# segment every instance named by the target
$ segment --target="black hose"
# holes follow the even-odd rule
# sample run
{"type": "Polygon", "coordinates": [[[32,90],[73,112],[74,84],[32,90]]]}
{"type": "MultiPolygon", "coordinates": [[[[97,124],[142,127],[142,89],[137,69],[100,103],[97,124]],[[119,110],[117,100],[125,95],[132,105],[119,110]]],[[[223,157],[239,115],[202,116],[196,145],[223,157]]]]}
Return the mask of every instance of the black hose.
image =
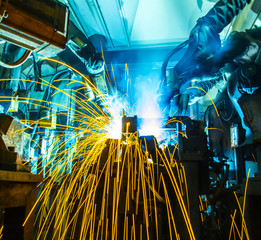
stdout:
{"type": "Polygon", "coordinates": [[[175,54],[182,49],[187,45],[188,45],[188,44],[190,40],[189,39],[185,41],[180,44],[176,47],[170,52],[169,52],[164,61],[161,68],[161,78],[163,81],[166,80],[166,71],[169,61],[174,54],[175,54]]]}

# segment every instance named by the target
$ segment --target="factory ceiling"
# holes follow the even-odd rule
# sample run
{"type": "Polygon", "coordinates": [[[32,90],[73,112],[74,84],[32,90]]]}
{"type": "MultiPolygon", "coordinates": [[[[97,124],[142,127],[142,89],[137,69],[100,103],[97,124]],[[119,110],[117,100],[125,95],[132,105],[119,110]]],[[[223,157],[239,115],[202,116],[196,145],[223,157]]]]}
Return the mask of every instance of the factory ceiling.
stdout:
{"type": "Polygon", "coordinates": [[[102,35],[106,38],[108,50],[123,50],[133,48],[142,48],[153,47],[172,46],[183,41],[188,38],[190,30],[196,23],[197,19],[206,14],[216,1],[210,0],[181,0],[183,1],[171,0],[64,0],[63,2],[69,6],[72,17],[74,21],[87,37],[97,34],[102,35]]]}

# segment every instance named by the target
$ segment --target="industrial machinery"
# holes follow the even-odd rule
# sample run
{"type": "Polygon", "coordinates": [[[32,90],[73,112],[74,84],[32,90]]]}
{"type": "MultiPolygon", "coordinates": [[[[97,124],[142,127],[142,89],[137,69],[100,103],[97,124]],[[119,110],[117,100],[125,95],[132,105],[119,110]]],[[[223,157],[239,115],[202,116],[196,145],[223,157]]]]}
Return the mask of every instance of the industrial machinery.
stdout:
{"type": "Polygon", "coordinates": [[[2,0],[0,3],[1,20],[0,25],[0,38],[19,46],[45,56],[53,56],[64,49],[67,41],[69,18],[69,11],[67,7],[58,1],[47,0],[49,1],[38,1],[28,0],[24,1],[2,0]]]}

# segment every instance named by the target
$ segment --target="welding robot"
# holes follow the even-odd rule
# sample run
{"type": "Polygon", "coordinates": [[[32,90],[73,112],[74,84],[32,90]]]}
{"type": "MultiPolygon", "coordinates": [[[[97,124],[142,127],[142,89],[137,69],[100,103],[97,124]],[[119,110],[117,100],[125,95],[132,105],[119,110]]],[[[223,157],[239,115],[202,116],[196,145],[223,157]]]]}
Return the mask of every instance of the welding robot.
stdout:
{"type": "Polygon", "coordinates": [[[189,39],[178,46],[167,56],[162,66],[162,76],[165,81],[166,79],[166,69],[169,61],[172,56],[187,45],[187,49],[184,55],[174,68],[174,78],[167,83],[167,88],[165,90],[165,96],[168,102],[173,96],[178,96],[178,102],[180,115],[185,115],[189,101],[193,101],[193,98],[203,96],[205,91],[195,90],[187,90],[191,85],[193,79],[196,85],[207,91],[222,79],[222,73],[221,69],[228,63],[234,62],[234,59],[242,57],[245,61],[252,61],[258,52],[258,41],[256,38],[257,29],[253,35],[251,30],[245,33],[232,33],[222,48],[219,34],[232,20],[235,16],[239,14],[245,6],[251,2],[251,0],[226,0],[217,2],[211,10],[203,17],[198,20],[197,23],[190,33],[189,39]],[[251,53],[251,59],[247,59],[243,56],[251,53]]]}
{"type": "Polygon", "coordinates": [[[203,17],[198,20],[196,25],[191,31],[189,39],[181,44],[170,53],[166,58],[162,66],[162,75],[164,80],[166,80],[166,69],[171,56],[187,45],[187,49],[184,55],[174,68],[174,78],[166,83],[164,89],[166,104],[169,104],[170,100],[174,99],[178,106],[180,115],[185,115],[188,105],[192,104],[214,86],[221,81],[226,81],[226,76],[223,72],[228,72],[232,75],[228,80],[226,89],[228,96],[240,118],[242,126],[245,132],[245,138],[258,131],[260,119],[258,100],[255,100],[255,110],[247,105],[244,99],[260,99],[259,95],[259,91],[261,84],[260,77],[260,67],[261,27],[239,32],[232,32],[228,37],[222,47],[219,34],[232,20],[235,16],[239,14],[243,9],[252,0],[225,0],[223,1],[218,1],[210,11],[203,17]],[[252,120],[248,119],[251,114],[252,120]]]}

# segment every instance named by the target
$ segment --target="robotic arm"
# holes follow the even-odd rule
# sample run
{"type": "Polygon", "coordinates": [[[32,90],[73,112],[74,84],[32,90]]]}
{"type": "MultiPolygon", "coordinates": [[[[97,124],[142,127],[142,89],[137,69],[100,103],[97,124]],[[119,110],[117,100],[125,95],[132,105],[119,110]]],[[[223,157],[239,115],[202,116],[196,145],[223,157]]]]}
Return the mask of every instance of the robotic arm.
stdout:
{"type": "MultiPolygon", "coordinates": [[[[172,89],[168,91],[167,102],[176,93],[178,93],[180,97],[179,102],[181,114],[185,114],[188,103],[189,97],[184,95],[189,95],[190,93],[184,91],[188,88],[186,87],[192,79],[202,79],[207,77],[211,82],[206,81],[201,84],[203,89],[211,86],[221,79],[218,71],[225,63],[227,61],[233,60],[234,56],[232,55],[226,55],[226,59],[217,52],[221,49],[221,43],[219,34],[232,20],[235,16],[239,14],[246,5],[252,1],[250,0],[221,0],[214,5],[214,6],[206,15],[198,20],[196,26],[192,29],[188,42],[187,40],[188,47],[184,55],[174,68],[174,74],[175,78],[173,80],[178,87],[178,89],[172,89]]],[[[164,79],[165,77],[167,64],[164,62],[162,69],[164,79]]],[[[171,82],[170,85],[176,85],[171,82]]],[[[227,53],[228,49],[223,52],[227,53]]],[[[167,61],[171,58],[169,57],[167,61]]]]}

